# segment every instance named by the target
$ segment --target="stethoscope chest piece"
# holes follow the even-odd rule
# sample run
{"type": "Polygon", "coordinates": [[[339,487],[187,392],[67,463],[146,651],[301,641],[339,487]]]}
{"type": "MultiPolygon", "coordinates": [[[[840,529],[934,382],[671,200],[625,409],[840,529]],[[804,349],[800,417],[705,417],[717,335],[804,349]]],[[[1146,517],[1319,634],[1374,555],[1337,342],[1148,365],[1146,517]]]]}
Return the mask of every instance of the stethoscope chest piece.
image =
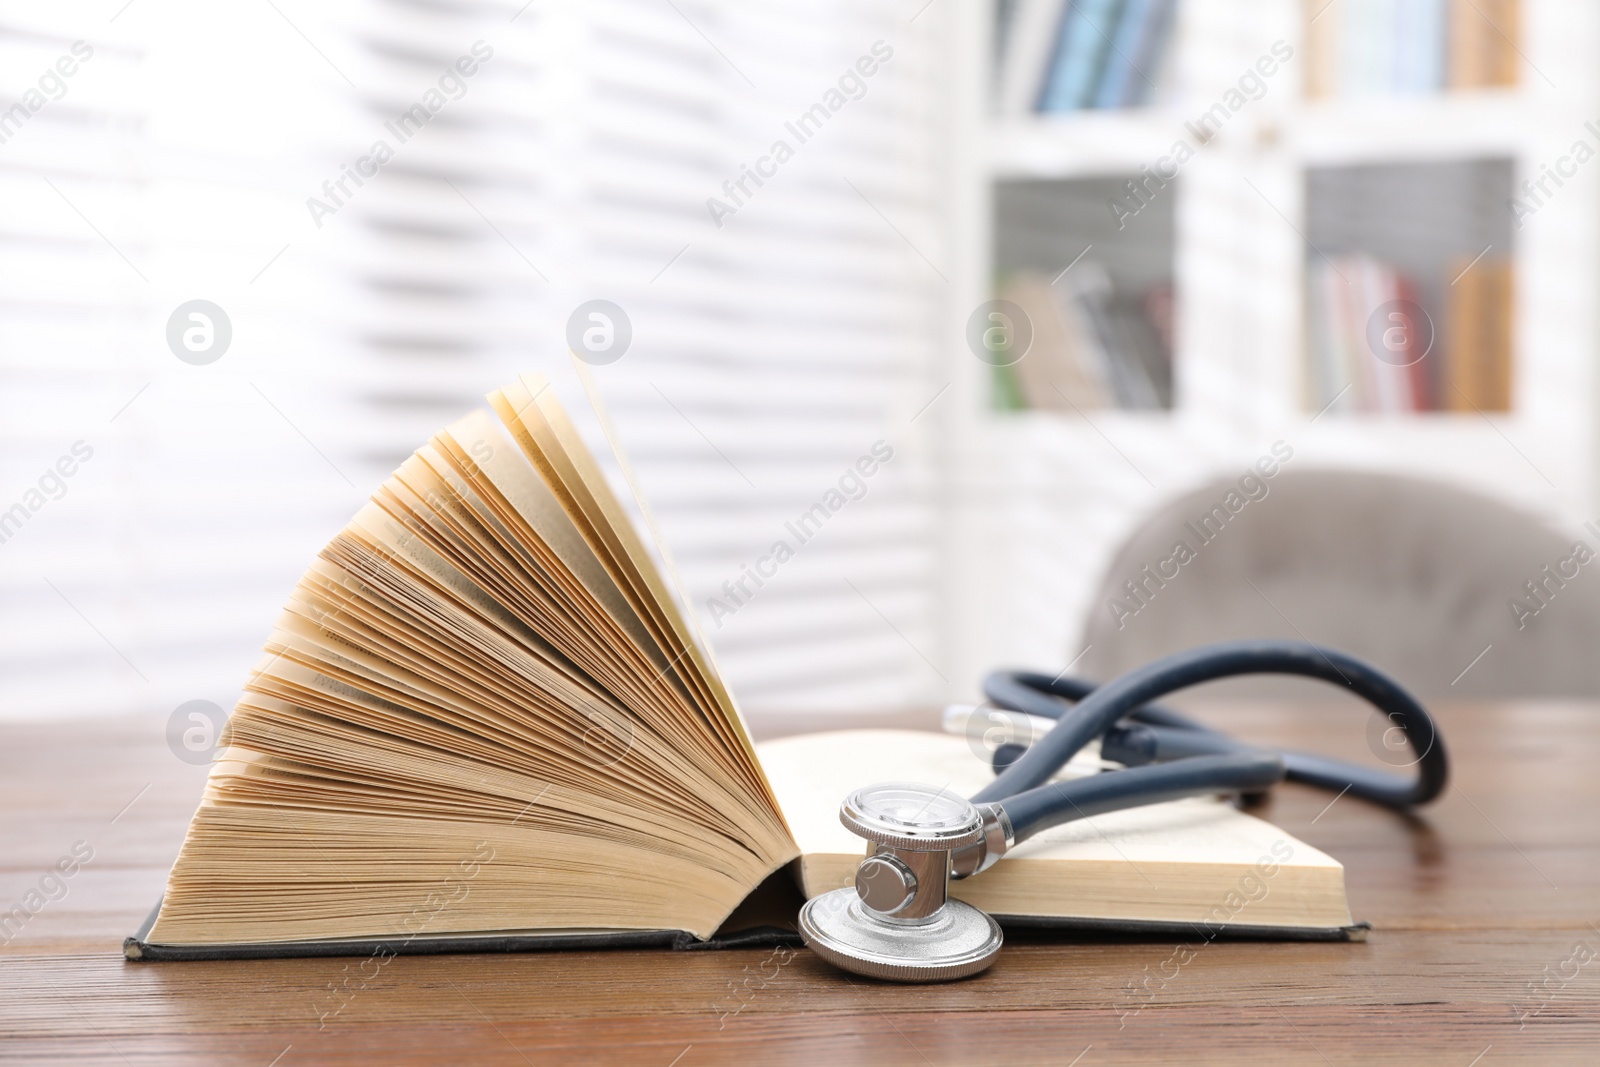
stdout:
{"type": "Polygon", "coordinates": [[[980,844],[984,839],[984,817],[972,803],[947,791],[912,783],[886,783],[855,790],[840,807],[841,823],[871,843],[871,851],[858,868],[855,886],[835,890],[809,900],[800,912],[801,934],[808,946],[833,965],[864,976],[903,982],[945,981],[975,974],[990,966],[1002,946],[1002,931],[992,918],[978,908],[948,897],[953,852],[980,844]]]}

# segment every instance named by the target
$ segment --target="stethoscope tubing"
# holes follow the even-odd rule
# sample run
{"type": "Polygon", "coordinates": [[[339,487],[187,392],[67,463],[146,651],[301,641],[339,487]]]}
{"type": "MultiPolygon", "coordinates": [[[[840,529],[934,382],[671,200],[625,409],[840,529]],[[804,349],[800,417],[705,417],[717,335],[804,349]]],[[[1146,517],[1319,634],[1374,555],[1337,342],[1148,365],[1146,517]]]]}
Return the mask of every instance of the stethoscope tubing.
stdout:
{"type": "Polygon", "coordinates": [[[1259,792],[1284,779],[1285,764],[1276,752],[1256,751],[1200,756],[1049,783],[1002,799],[1001,804],[1012,824],[1014,840],[1020,842],[1041,831],[1060,824],[1100,814],[1207,793],[1224,792],[1259,792]]]}
{"type": "Polygon", "coordinates": [[[1433,718],[1405,689],[1374,666],[1345,653],[1304,642],[1253,640],[1209,645],[1164,657],[1100,686],[1081,680],[1024,671],[995,671],[984,680],[984,694],[997,707],[1056,720],[1055,726],[1001,770],[995,780],[971,798],[974,803],[999,803],[1011,821],[1016,841],[1075,818],[1211,791],[1258,792],[1285,778],[1403,810],[1438,797],[1448,781],[1448,759],[1433,718]],[[1272,751],[1242,743],[1151,702],[1177,690],[1227,676],[1288,673],[1345,687],[1385,715],[1415,753],[1416,775],[1405,776],[1315,754],[1272,751]],[[1102,756],[1129,768],[1062,782],[1048,781],[1070,758],[1096,737],[1102,737],[1102,756]]]}

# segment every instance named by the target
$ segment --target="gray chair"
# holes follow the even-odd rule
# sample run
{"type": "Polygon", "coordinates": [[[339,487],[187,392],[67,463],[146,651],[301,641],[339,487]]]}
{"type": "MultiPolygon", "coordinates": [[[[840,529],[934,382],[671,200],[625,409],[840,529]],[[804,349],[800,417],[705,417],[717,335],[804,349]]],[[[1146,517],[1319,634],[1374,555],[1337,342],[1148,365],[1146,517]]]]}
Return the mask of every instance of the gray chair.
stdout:
{"type": "MultiPolygon", "coordinates": [[[[1274,478],[1245,486],[1261,499],[1251,500],[1235,480],[1212,483],[1166,505],[1144,522],[1119,550],[1102,581],[1084,633],[1090,646],[1077,671],[1103,680],[1165,654],[1208,642],[1253,637],[1299,638],[1336,647],[1380,665],[1422,698],[1600,697],[1600,534],[1565,535],[1526,513],[1454,486],[1414,478],[1339,470],[1281,470],[1274,478]]],[[[1255,679],[1216,683],[1208,694],[1310,697],[1310,683],[1255,679]]]]}

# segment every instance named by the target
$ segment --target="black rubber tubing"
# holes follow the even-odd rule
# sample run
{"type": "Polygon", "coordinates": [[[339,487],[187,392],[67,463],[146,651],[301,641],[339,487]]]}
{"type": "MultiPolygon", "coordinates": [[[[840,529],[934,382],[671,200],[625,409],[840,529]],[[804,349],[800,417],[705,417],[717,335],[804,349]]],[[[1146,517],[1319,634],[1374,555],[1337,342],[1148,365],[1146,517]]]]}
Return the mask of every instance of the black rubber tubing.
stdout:
{"type": "MultiPolygon", "coordinates": [[[[1057,725],[1000,773],[994,781],[971,799],[978,803],[1000,801],[1038,788],[1090,740],[1109,731],[1125,716],[1142,725],[1112,736],[1125,754],[1136,751],[1158,760],[1162,750],[1213,751],[1227,744],[1234,756],[1261,752],[1148,702],[1188,686],[1229,676],[1266,673],[1300,675],[1340,685],[1374,705],[1404,737],[1416,755],[1414,778],[1314,755],[1294,752],[1280,754],[1289,778],[1403,810],[1435,799],[1448,782],[1448,759],[1433,718],[1409,693],[1378,669],[1348,654],[1302,642],[1254,640],[1210,645],[1166,657],[1128,673],[1103,686],[1030,672],[996,672],[985,678],[984,693],[996,706],[1058,720],[1057,725]],[[1178,735],[1184,730],[1207,736],[1187,739],[1178,735]],[[1079,701],[1065,708],[1062,699],[1079,701]]],[[[1197,787],[1194,792],[1255,789],[1241,782],[1238,786],[1197,787]]],[[[1228,756],[1190,756],[1165,767],[1196,759],[1224,759],[1228,756]]],[[[1130,790],[1120,790],[1121,807],[1129,807],[1130,790]]],[[[1095,777],[1116,777],[1132,773],[1132,769],[1095,777]]],[[[1068,818],[1079,817],[1063,799],[1068,818]]]]}
{"type": "Polygon", "coordinates": [[[1012,824],[1014,839],[1018,843],[1047,828],[1080,818],[1206,793],[1262,791],[1282,780],[1286,768],[1277,753],[1258,751],[1194,757],[1049,783],[1005,798],[999,802],[1012,824]]]}
{"type": "MultiPolygon", "coordinates": [[[[1148,706],[1134,711],[1106,731],[1101,740],[1102,759],[1132,767],[1195,756],[1257,750],[1261,747],[1244,743],[1167,710],[1148,706]],[[1162,725],[1152,725],[1146,712],[1159,712],[1162,725]],[[1181,721],[1184,726],[1169,725],[1181,721]]],[[[1335,792],[1341,792],[1385,806],[1403,808],[1430,800],[1411,800],[1411,779],[1373,768],[1312,753],[1287,750],[1280,752],[1286,767],[1286,779],[1335,792]]],[[[994,752],[993,761],[997,775],[1015,761],[1028,747],[1020,744],[1002,744],[994,752]]],[[[1064,679],[1088,694],[1097,687],[1077,679],[1064,679]]],[[[1052,718],[1058,718],[1067,708],[1056,702],[1052,718]]]]}

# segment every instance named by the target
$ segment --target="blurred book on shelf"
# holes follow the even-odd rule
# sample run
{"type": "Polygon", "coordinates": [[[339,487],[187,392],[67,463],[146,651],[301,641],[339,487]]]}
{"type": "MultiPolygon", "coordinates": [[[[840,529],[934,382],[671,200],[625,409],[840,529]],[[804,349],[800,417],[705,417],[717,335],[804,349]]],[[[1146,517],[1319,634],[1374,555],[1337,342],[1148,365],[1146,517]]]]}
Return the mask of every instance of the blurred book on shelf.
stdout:
{"type": "Polygon", "coordinates": [[[997,7],[998,65],[996,83],[998,111],[1006,115],[1133,107],[1146,103],[1158,80],[1177,0],[1008,0],[997,7]]]}
{"type": "Polygon", "coordinates": [[[1513,86],[1518,81],[1520,0],[1305,0],[1305,28],[1306,96],[1316,98],[1423,94],[1447,90],[1513,86]]]}
{"type": "Polygon", "coordinates": [[[1457,281],[1445,287],[1446,329],[1422,305],[1418,283],[1390,264],[1365,253],[1330,257],[1310,265],[1307,306],[1310,406],[1317,413],[1329,408],[1346,412],[1399,413],[1451,410],[1504,412],[1510,409],[1512,267],[1508,261],[1480,261],[1468,269],[1466,260],[1454,265],[1457,281]]]}
{"type": "Polygon", "coordinates": [[[1511,409],[1511,372],[1513,273],[1511,262],[1484,259],[1469,265],[1465,259],[1456,267],[1461,274],[1450,288],[1448,313],[1450,346],[1443,406],[1450,410],[1503,412],[1511,409]]]}
{"type": "Polygon", "coordinates": [[[1450,0],[1449,83],[1451,88],[1474,88],[1494,86],[1511,86],[1517,83],[1520,58],[1519,45],[1519,0],[1450,0]]]}
{"type": "Polygon", "coordinates": [[[1368,255],[1344,255],[1312,264],[1308,310],[1309,342],[1315,411],[1332,404],[1344,411],[1399,412],[1431,410],[1435,405],[1429,357],[1434,353],[1418,350],[1429,343],[1431,331],[1421,326],[1407,310],[1388,310],[1384,306],[1407,300],[1415,305],[1415,285],[1392,266],[1368,255]],[[1371,333],[1379,337],[1374,346],[1371,333]]]}
{"type": "Polygon", "coordinates": [[[1084,260],[1054,283],[1040,271],[1017,271],[1006,277],[998,295],[1020,307],[1031,323],[1033,342],[1023,358],[997,375],[997,406],[1059,411],[1117,408],[1135,410],[1156,410],[1172,408],[1171,288],[1168,283],[1141,293],[1118,293],[1104,267],[1092,260],[1084,260]]]}

